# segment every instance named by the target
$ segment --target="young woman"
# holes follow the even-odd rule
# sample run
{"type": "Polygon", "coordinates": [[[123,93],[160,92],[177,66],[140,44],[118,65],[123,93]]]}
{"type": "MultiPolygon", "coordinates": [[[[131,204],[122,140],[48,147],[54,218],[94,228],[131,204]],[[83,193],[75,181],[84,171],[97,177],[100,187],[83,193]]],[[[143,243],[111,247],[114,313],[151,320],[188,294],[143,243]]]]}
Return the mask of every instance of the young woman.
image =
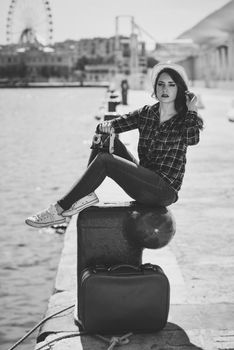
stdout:
{"type": "Polygon", "coordinates": [[[42,211],[26,219],[26,223],[34,227],[45,227],[64,222],[67,216],[71,216],[98,202],[98,199],[94,192],[107,176],[113,179],[130,197],[139,202],[151,206],[168,206],[177,201],[179,191],[181,187],[185,170],[187,146],[197,144],[199,140],[199,133],[203,126],[203,122],[197,113],[197,97],[192,93],[188,91],[188,81],[186,73],[181,65],[174,64],[166,64],[160,63],[153,68],[152,79],[154,94],[158,102],[151,106],[147,105],[142,108],[112,120],[98,125],[99,133],[110,133],[113,127],[115,133],[120,133],[134,129],[139,129],[139,141],[138,145],[139,165],[119,139],[115,139],[115,150],[113,154],[92,150],[88,166],[85,172],[68,193],[56,203],[51,205],[48,209],[42,211]]]}

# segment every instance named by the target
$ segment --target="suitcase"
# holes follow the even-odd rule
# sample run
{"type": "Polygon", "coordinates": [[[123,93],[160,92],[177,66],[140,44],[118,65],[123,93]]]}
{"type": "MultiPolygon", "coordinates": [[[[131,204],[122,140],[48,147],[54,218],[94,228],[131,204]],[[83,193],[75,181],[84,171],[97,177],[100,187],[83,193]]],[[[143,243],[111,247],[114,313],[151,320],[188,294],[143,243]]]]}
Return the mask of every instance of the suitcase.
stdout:
{"type": "Polygon", "coordinates": [[[117,334],[124,332],[154,332],[163,329],[166,324],[169,310],[170,292],[170,287],[168,279],[164,272],[159,266],[150,264],[139,265],[141,266],[125,265],[116,265],[111,267],[99,266],[91,268],[86,268],[81,274],[78,316],[81,324],[84,330],[90,333],[117,334]]]}

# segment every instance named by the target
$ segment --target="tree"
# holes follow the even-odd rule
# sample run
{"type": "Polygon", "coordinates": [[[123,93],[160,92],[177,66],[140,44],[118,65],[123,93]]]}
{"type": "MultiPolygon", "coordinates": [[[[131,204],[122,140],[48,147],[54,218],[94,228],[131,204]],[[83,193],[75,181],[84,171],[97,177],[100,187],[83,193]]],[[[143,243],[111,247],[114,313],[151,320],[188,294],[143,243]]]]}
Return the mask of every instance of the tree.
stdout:
{"type": "Polygon", "coordinates": [[[76,67],[74,67],[78,70],[83,71],[85,70],[85,64],[86,66],[89,62],[88,58],[85,56],[83,56],[77,60],[76,67]]]}

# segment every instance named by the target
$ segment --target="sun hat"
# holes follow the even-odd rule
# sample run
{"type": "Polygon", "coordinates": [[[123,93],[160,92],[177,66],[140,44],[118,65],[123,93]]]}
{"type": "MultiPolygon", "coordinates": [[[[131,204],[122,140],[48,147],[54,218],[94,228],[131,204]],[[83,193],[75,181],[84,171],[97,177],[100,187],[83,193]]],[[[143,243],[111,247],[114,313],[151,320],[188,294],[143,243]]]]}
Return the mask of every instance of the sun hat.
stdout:
{"type": "Polygon", "coordinates": [[[151,81],[154,89],[155,82],[159,73],[163,70],[163,69],[168,68],[175,70],[182,78],[187,86],[189,85],[189,80],[187,74],[185,70],[181,65],[173,63],[158,63],[153,67],[151,75],[151,81]]]}

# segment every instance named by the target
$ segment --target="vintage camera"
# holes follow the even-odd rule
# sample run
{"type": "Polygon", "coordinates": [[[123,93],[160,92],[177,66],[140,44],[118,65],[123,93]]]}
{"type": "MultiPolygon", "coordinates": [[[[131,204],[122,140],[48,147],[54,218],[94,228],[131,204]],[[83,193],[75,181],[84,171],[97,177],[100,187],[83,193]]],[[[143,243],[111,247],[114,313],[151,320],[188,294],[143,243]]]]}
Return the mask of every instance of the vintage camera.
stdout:
{"type": "Polygon", "coordinates": [[[111,134],[103,133],[98,133],[98,131],[97,130],[93,137],[91,148],[92,149],[96,149],[103,152],[112,153],[114,152],[114,145],[115,133],[113,132],[109,133],[111,134]]]}

